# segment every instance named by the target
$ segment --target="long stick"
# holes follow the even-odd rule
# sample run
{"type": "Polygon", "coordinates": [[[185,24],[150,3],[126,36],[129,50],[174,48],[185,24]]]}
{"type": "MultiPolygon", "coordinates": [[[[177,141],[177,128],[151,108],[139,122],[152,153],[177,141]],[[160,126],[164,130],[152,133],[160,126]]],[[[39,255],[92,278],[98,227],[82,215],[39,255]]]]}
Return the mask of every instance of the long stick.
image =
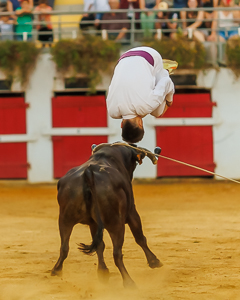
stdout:
{"type": "MultiPolygon", "coordinates": [[[[159,157],[172,161],[197,169],[213,175],[215,175],[224,179],[240,184],[240,181],[235,180],[218,174],[196,166],[191,164],[186,163],[175,159],[171,158],[158,154],[156,154],[154,153],[155,156],[159,157]]],[[[111,144],[111,146],[117,145],[121,145],[131,147],[129,148],[137,149],[137,147],[132,146],[126,143],[118,142],[116,143],[111,144]]],[[[144,153],[150,152],[148,153],[154,154],[150,151],[145,149],[138,149],[140,150],[146,152],[144,153]]]]}
{"type": "Polygon", "coordinates": [[[236,183],[240,184],[240,181],[235,180],[218,174],[214,172],[212,172],[208,170],[192,165],[181,161],[179,161],[175,159],[170,158],[162,155],[157,154],[153,154],[155,155],[162,158],[166,158],[165,159],[173,161],[187,166],[200,170],[210,174],[215,175],[224,179],[226,179],[236,183]]]}

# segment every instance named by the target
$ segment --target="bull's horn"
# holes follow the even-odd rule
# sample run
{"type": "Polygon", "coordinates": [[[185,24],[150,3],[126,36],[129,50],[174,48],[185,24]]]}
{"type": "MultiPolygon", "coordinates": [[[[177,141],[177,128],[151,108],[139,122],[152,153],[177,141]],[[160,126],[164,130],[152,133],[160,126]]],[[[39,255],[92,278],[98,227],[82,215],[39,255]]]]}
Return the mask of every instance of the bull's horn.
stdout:
{"type": "Polygon", "coordinates": [[[137,147],[137,149],[145,153],[146,156],[151,160],[153,164],[157,164],[157,160],[158,161],[154,153],[153,153],[147,149],[141,147],[137,147]]]}

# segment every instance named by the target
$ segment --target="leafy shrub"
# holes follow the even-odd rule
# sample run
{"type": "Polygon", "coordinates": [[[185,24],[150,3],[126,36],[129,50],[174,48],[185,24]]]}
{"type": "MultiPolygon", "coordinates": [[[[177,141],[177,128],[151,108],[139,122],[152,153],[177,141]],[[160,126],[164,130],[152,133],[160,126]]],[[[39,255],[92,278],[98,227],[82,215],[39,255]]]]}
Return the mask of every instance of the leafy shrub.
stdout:
{"type": "Polygon", "coordinates": [[[101,72],[107,73],[112,69],[113,63],[116,63],[119,56],[120,49],[120,45],[112,41],[108,40],[102,40],[102,38],[97,36],[92,36],[88,35],[76,40],[62,40],[58,42],[52,50],[53,59],[57,66],[58,71],[65,75],[68,71],[72,72],[71,76],[75,77],[77,73],[81,73],[86,74],[89,80],[89,87],[91,92],[94,92],[96,88],[96,85],[100,83],[102,79],[101,72]]]}
{"type": "Polygon", "coordinates": [[[203,69],[207,66],[205,61],[206,57],[206,52],[203,44],[197,41],[189,40],[188,38],[178,35],[176,39],[163,38],[162,40],[149,40],[144,42],[144,45],[151,47],[158,51],[164,59],[174,60],[178,62],[178,69],[203,69]]]}
{"type": "Polygon", "coordinates": [[[237,78],[238,77],[240,76],[240,38],[236,39],[234,39],[230,40],[227,44],[226,50],[227,62],[227,67],[229,67],[233,71],[237,78]]]}
{"type": "Polygon", "coordinates": [[[12,82],[15,78],[20,81],[22,85],[27,84],[31,71],[33,70],[36,64],[37,58],[40,52],[40,50],[36,48],[34,43],[29,42],[9,41],[0,41],[0,68],[5,74],[8,81],[12,82]]]}

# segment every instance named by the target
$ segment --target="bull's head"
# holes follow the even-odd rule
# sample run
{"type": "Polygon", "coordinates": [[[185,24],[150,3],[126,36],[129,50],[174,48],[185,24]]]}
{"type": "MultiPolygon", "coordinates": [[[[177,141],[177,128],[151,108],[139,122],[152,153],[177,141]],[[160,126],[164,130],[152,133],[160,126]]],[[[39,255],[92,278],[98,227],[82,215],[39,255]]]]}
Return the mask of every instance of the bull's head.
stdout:
{"type": "Polygon", "coordinates": [[[122,146],[126,146],[135,149],[137,153],[137,159],[139,164],[142,164],[142,159],[146,156],[151,160],[153,164],[157,164],[157,158],[155,154],[157,154],[160,154],[161,149],[158,146],[155,150],[157,149],[157,152],[156,150],[154,155],[154,153],[153,153],[147,149],[146,148],[138,147],[134,144],[130,144],[119,142],[117,142],[112,144],[104,143],[97,145],[92,145],[92,154],[104,147],[108,145],[113,146],[118,146],[116,145],[122,146]],[[160,150],[160,151],[158,150],[159,148],[160,150]]]}

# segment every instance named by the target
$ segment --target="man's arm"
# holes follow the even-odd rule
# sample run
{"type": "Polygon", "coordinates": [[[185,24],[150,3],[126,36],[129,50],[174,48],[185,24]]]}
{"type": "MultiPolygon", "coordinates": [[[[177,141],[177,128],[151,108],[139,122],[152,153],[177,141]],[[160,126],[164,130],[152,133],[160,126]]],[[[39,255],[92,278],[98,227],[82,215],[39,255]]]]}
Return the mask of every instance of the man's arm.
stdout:
{"type": "Polygon", "coordinates": [[[173,82],[172,82],[171,78],[170,78],[167,70],[162,70],[162,71],[157,78],[157,83],[153,92],[154,95],[157,96],[156,98],[158,105],[150,114],[156,117],[162,116],[172,104],[173,100],[173,95],[175,91],[173,82]]]}
{"type": "Polygon", "coordinates": [[[122,39],[125,35],[127,31],[127,28],[122,28],[115,40],[117,41],[118,40],[122,39]]]}

